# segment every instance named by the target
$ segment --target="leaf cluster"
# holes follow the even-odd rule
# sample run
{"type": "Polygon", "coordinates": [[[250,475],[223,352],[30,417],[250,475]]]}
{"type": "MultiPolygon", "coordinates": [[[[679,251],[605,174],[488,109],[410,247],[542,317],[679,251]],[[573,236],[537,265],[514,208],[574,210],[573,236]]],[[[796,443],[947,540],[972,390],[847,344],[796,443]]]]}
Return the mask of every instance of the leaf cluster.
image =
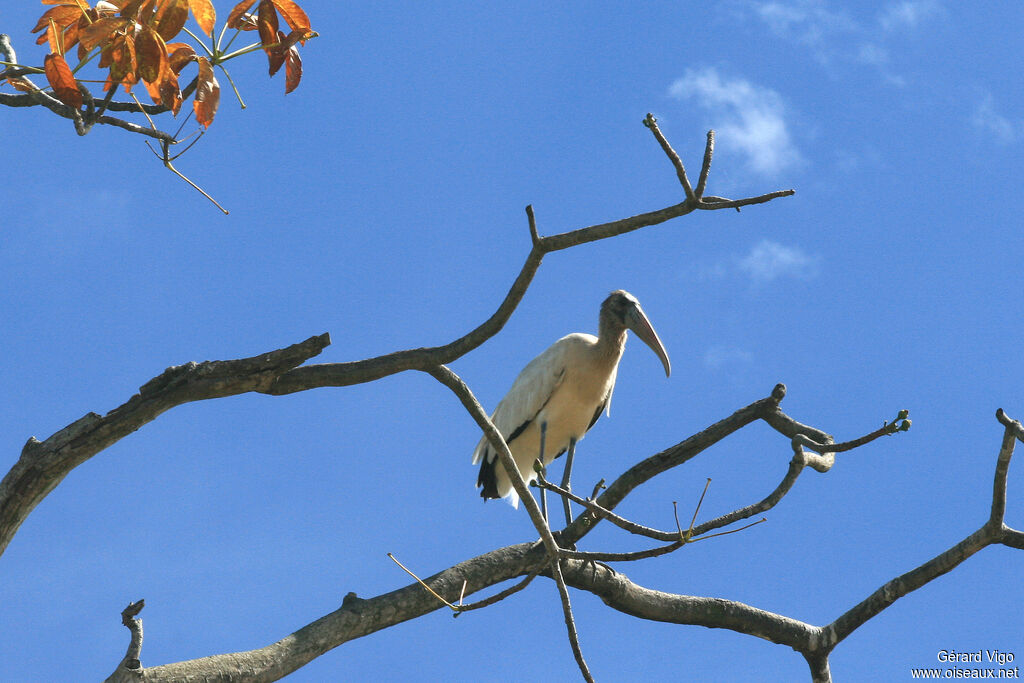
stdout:
{"type": "MultiPolygon", "coordinates": [[[[50,46],[42,68],[56,98],[66,105],[80,110],[88,93],[76,73],[98,55],[98,67],[107,72],[102,87],[109,97],[118,86],[129,92],[141,81],[153,102],[177,116],[186,98],[194,92],[193,107],[197,122],[204,128],[211,125],[219,104],[220,88],[213,69],[229,59],[261,48],[267,55],[271,77],[285,65],[286,93],[293,91],[301,81],[302,65],[297,46],[317,34],[311,30],[309,18],[294,0],[260,0],[254,14],[249,11],[258,0],[243,0],[232,9],[218,38],[214,37],[216,12],[210,0],[97,0],[92,7],[84,0],[41,0],[52,7],[44,12],[31,32],[42,32],[36,42],[50,46]],[[261,42],[229,53],[235,35],[255,30],[261,42]],[[198,66],[194,89],[180,87],[179,76],[192,62],[198,66]],[[185,26],[190,14],[204,36],[209,36],[209,45],[185,26]],[[68,62],[68,55],[74,48],[77,64],[73,69],[68,62]],[[225,45],[224,34],[229,28],[236,31],[225,45]],[[193,39],[194,45],[181,39],[182,32],[193,39]],[[289,28],[288,34],[280,29],[282,22],[289,28]]],[[[17,76],[8,76],[8,82],[21,91],[35,90],[33,84],[17,76]]]]}

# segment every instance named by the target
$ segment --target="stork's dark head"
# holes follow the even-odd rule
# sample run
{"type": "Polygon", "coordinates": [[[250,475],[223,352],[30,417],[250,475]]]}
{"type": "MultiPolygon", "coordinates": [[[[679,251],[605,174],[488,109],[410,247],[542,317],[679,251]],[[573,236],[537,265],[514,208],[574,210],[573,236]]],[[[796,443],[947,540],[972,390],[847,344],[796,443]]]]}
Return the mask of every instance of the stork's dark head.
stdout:
{"type": "Polygon", "coordinates": [[[600,326],[602,336],[607,333],[617,334],[624,329],[628,329],[634,332],[640,339],[652,349],[662,362],[667,376],[671,373],[670,361],[662,343],[636,298],[624,290],[616,290],[609,295],[602,304],[600,316],[600,326]]]}

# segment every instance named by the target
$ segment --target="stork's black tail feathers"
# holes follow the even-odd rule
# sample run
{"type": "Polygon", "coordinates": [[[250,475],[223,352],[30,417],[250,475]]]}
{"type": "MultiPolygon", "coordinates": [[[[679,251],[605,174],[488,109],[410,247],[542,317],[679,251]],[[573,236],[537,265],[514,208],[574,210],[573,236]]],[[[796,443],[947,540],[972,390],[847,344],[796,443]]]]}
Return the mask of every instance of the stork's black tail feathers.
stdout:
{"type": "Polygon", "coordinates": [[[481,458],[480,471],[478,477],[477,486],[482,487],[480,494],[483,500],[500,498],[497,487],[497,475],[496,470],[498,457],[496,453],[489,449],[487,449],[481,458]]]}

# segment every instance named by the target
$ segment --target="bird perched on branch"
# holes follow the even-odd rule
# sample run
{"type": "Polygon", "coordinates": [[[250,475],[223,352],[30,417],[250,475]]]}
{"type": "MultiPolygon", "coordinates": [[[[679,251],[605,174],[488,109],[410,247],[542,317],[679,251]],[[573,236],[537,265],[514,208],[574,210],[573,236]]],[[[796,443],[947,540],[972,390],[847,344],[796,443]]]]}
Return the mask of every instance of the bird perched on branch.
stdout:
{"type": "MultiPolygon", "coordinates": [[[[636,298],[621,289],[609,295],[601,305],[598,336],[582,333],[570,334],[560,339],[529,363],[521,372],[504,398],[500,402],[490,418],[508,445],[517,466],[527,485],[537,477],[533,464],[538,458],[544,467],[564,453],[568,452],[562,486],[568,488],[575,445],[609,407],[619,363],[629,329],[651,348],[661,361],[668,377],[671,370],[668,356],[659,338],[636,298]]],[[[507,498],[514,508],[518,506],[519,498],[494,448],[485,435],[474,450],[473,463],[481,465],[477,483],[484,499],[507,498]]],[[[566,500],[567,522],[569,514],[566,500]]]]}

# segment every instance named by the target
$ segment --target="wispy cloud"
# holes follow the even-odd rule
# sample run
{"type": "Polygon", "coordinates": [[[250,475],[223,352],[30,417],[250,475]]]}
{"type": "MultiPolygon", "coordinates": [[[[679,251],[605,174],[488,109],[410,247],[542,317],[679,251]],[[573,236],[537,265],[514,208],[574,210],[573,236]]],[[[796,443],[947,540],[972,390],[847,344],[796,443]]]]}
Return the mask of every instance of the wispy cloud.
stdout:
{"type": "Polygon", "coordinates": [[[904,79],[892,71],[887,43],[894,43],[904,37],[908,31],[918,30],[932,17],[941,14],[943,8],[938,0],[900,0],[886,4],[872,20],[856,20],[843,10],[827,0],[749,0],[746,6],[752,8],[752,13],[776,36],[808,48],[817,62],[827,66],[839,63],[861,64],[875,68],[889,82],[896,85],[905,85],[904,79]]]}
{"type": "Polygon", "coordinates": [[[990,136],[1001,144],[1010,144],[1024,138],[1024,121],[1013,121],[997,111],[992,94],[986,94],[976,107],[972,119],[972,124],[983,133],[990,136]]]}
{"type": "Polygon", "coordinates": [[[815,276],[818,271],[818,259],[809,255],[798,247],[784,245],[768,240],[763,240],[752,247],[750,252],[739,261],[738,267],[757,284],[767,283],[782,277],[792,277],[807,279],[815,276]]]}
{"type": "Polygon", "coordinates": [[[713,127],[718,131],[720,146],[727,150],[732,148],[745,155],[749,166],[752,170],[765,175],[774,175],[800,161],[801,157],[790,137],[785,118],[785,108],[781,97],[773,90],[753,84],[741,78],[723,79],[715,68],[690,69],[670,86],[670,95],[680,100],[693,99],[711,114],[713,127]]]}
{"type": "Polygon", "coordinates": [[[752,365],[755,356],[749,351],[734,346],[718,345],[710,348],[705,352],[703,359],[703,363],[708,369],[717,370],[726,366],[743,366],[752,365]]]}
{"type": "Polygon", "coordinates": [[[831,56],[836,35],[857,31],[857,24],[844,13],[830,9],[823,0],[790,0],[786,1],[754,2],[753,6],[756,14],[770,29],[776,35],[811,48],[816,58],[822,62],[828,62],[831,56]]]}
{"type": "Polygon", "coordinates": [[[916,28],[923,20],[939,11],[940,7],[935,0],[904,0],[899,2],[891,3],[883,9],[878,18],[879,24],[885,31],[893,31],[916,28]]]}
{"type": "Polygon", "coordinates": [[[785,278],[808,280],[819,275],[821,257],[809,253],[797,246],[789,246],[765,239],[751,246],[747,252],[697,264],[691,272],[698,281],[717,281],[732,278],[747,278],[755,287],[785,278]]]}

